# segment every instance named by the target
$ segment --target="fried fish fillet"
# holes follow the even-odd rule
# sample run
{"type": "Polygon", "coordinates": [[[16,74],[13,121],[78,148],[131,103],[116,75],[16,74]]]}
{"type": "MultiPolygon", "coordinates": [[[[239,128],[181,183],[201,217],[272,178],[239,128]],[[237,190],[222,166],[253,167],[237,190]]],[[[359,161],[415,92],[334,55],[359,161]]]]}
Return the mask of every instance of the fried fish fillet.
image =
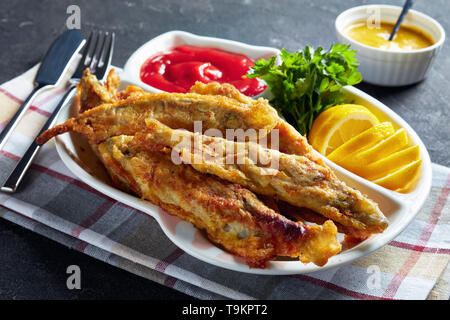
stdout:
{"type": "MultiPolygon", "coordinates": [[[[278,123],[273,130],[278,130],[278,143],[276,149],[283,153],[304,156],[325,168],[326,172],[330,179],[337,179],[333,171],[329,169],[327,165],[317,155],[307,141],[306,137],[301,135],[294,127],[282,119],[278,123]]],[[[225,84],[219,84],[215,82],[205,84],[198,82],[191,88],[191,92],[212,95],[221,95],[247,103],[252,103],[253,99],[244,95],[233,86],[225,84]]],[[[321,224],[328,219],[308,209],[296,207],[278,199],[271,199],[270,203],[276,203],[276,205],[282,213],[291,217],[299,221],[305,221],[321,224]]],[[[363,230],[348,226],[345,226],[335,221],[335,223],[338,228],[339,232],[349,235],[354,239],[358,239],[363,240],[370,235],[363,230]]],[[[272,148],[270,139],[271,135],[267,134],[267,147],[272,148]]]]}
{"type": "Polygon", "coordinates": [[[195,121],[202,121],[202,131],[210,129],[220,129],[224,135],[227,129],[243,129],[268,130],[277,129],[279,133],[279,150],[284,153],[304,155],[316,162],[323,163],[313,152],[312,148],[307,142],[305,137],[300,134],[290,125],[278,117],[276,110],[271,107],[265,99],[255,100],[244,95],[231,85],[212,82],[207,84],[197,82],[191,89],[192,96],[179,94],[149,94],[134,86],[130,86],[124,91],[118,92],[119,81],[116,74],[112,69],[104,86],[86,69],[78,87],[78,94],[80,114],[104,104],[100,109],[83,114],[80,118],[70,120],[49,130],[37,140],[41,145],[54,136],[69,131],[79,132],[87,135],[94,142],[102,141],[108,137],[120,134],[132,134],[145,128],[144,118],[153,118],[173,128],[181,128],[193,131],[195,121]],[[129,121],[131,126],[115,121],[121,117],[126,117],[129,121]],[[91,133],[86,127],[92,126],[91,133]]]}
{"type": "Polygon", "coordinates": [[[274,197],[298,207],[304,207],[312,210],[347,227],[354,228],[366,234],[378,233],[383,231],[388,225],[387,220],[379,209],[377,204],[361,194],[358,190],[349,187],[343,182],[330,176],[327,169],[303,156],[284,154],[251,142],[235,142],[217,137],[212,137],[190,132],[185,130],[174,130],[154,119],[147,119],[148,132],[138,132],[130,144],[142,147],[154,152],[163,152],[171,155],[174,161],[180,160],[202,173],[214,175],[220,178],[243,186],[258,194],[274,197]],[[273,167],[268,167],[271,163],[273,167]]]}
{"type": "MultiPolygon", "coordinates": [[[[357,191],[350,188],[337,179],[333,172],[315,155],[305,138],[283,120],[276,116],[276,111],[268,105],[265,99],[255,100],[245,96],[232,86],[215,83],[203,84],[199,82],[192,87],[192,94],[149,94],[132,87],[121,93],[116,93],[117,83],[114,74],[110,74],[104,88],[87,70],[83,76],[80,93],[83,102],[88,101],[87,106],[91,108],[103,101],[107,103],[82,113],[78,118],[70,119],[65,123],[47,131],[38,139],[38,143],[43,143],[54,135],[69,131],[79,132],[87,136],[94,149],[97,144],[110,137],[123,134],[132,135],[146,130],[146,120],[155,119],[173,128],[183,128],[192,131],[196,120],[206,123],[202,129],[217,128],[223,133],[228,129],[253,128],[278,130],[280,149],[287,154],[296,155],[298,158],[287,157],[282,153],[282,162],[296,164],[309,171],[296,171],[296,176],[290,180],[290,184],[282,183],[274,187],[269,185],[280,181],[272,181],[270,176],[254,177],[255,182],[242,179],[243,174],[235,175],[225,171],[220,177],[245,185],[250,184],[255,192],[268,195],[283,195],[282,199],[298,207],[305,206],[346,226],[348,230],[357,230],[362,234],[381,232],[387,227],[387,221],[376,205],[357,191]],[[306,189],[300,184],[298,190],[297,185],[302,180],[306,180],[310,185],[306,189]]],[[[208,173],[217,170],[218,166],[210,166],[208,173]]]]}
{"type": "MultiPolygon", "coordinates": [[[[54,136],[65,132],[74,131],[84,134],[92,144],[96,144],[116,135],[132,135],[136,132],[145,130],[145,119],[152,118],[174,128],[181,128],[193,131],[196,123],[201,124],[203,131],[210,129],[217,129],[224,133],[230,128],[240,128],[244,130],[255,128],[266,134],[277,125],[280,120],[275,109],[270,106],[266,100],[260,99],[250,105],[225,96],[211,96],[194,93],[181,94],[173,93],[163,93],[153,94],[133,89],[131,92],[125,93],[125,98],[112,99],[107,96],[105,103],[84,112],[76,118],[72,118],[64,123],[44,132],[37,140],[38,144],[43,144],[54,136]]],[[[89,92],[89,90],[82,90],[82,93],[89,92]]],[[[89,100],[88,97],[80,100],[89,100]]],[[[98,103],[94,98],[94,104],[98,103]]]]}
{"type": "Polygon", "coordinates": [[[129,144],[135,137],[122,135],[110,138],[98,146],[99,153],[105,165],[118,174],[122,184],[126,184],[133,192],[183,219],[192,223],[198,228],[204,230],[211,241],[222,246],[228,251],[245,259],[250,267],[264,267],[267,262],[277,256],[297,257],[304,263],[312,262],[318,265],[326,264],[328,258],[339,252],[341,247],[336,237],[337,230],[332,221],[327,221],[322,225],[309,226],[289,220],[266,206],[250,191],[237,184],[230,183],[212,176],[206,176],[198,172],[188,165],[175,165],[168,156],[160,153],[149,152],[146,148],[129,144]]]}
{"type": "MultiPolygon", "coordinates": [[[[305,137],[301,135],[298,131],[284,120],[280,119],[274,127],[278,132],[278,144],[272,147],[270,139],[267,142],[269,148],[273,147],[283,153],[300,155],[308,157],[311,160],[317,162],[322,165],[325,165],[320,158],[313,152],[313,148],[308,143],[305,137]]],[[[233,86],[228,84],[220,84],[216,82],[213,82],[205,84],[197,81],[190,91],[193,93],[197,93],[207,95],[214,95],[225,96],[229,98],[248,105],[255,105],[255,100],[243,94],[233,86]]],[[[330,174],[334,175],[334,173],[330,170],[330,174]]],[[[240,129],[236,127],[230,129],[240,129]]]]}

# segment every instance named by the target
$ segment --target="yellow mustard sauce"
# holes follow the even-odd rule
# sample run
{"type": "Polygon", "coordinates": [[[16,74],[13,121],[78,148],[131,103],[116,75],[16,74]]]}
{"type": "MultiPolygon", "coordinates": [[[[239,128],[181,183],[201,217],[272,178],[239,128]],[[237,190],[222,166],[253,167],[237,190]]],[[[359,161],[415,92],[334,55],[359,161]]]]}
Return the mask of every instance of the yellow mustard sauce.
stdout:
{"type": "Polygon", "coordinates": [[[395,24],[383,22],[377,25],[369,25],[365,22],[358,22],[347,27],[345,31],[348,36],[358,42],[370,46],[382,49],[391,50],[415,50],[425,48],[431,46],[434,42],[432,37],[424,31],[415,27],[409,26],[401,26],[397,32],[393,40],[389,41],[388,39],[393,29],[395,24]]]}

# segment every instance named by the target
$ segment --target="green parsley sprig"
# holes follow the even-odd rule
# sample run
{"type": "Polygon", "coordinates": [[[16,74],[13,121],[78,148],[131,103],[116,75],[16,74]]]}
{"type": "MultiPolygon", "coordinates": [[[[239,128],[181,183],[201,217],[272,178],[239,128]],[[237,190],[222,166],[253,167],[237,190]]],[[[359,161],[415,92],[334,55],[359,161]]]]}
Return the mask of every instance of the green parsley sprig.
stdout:
{"type": "Polygon", "coordinates": [[[348,45],[335,44],[327,51],[320,47],[315,49],[307,45],[304,50],[291,53],[281,48],[281,65],[276,65],[276,56],[266,59],[257,60],[247,75],[250,78],[261,77],[270,88],[273,96],[271,103],[287,121],[293,125],[302,134],[307,134],[311,128],[314,119],[322,112],[332,106],[344,103],[345,97],[341,89],[346,85],[353,85],[361,82],[361,74],[357,71],[358,63],[354,49],[350,50],[348,45]]]}

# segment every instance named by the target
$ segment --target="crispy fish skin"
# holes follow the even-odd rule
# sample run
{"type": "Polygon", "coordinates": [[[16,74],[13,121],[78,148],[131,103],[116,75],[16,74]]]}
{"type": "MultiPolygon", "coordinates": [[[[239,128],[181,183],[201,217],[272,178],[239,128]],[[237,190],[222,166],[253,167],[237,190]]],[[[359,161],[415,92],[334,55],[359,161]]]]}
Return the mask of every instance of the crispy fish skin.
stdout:
{"type": "Polygon", "coordinates": [[[175,130],[168,127],[156,120],[147,119],[148,133],[138,132],[131,144],[153,151],[169,152],[189,164],[198,171],[205,174],[211,174],[228,181],[239,184],[258,194],[275,197],[298,207],[304,207],[312,210],[347,227],[354,228],[368,234],[382,232],[388,225],[387,220],[374,202],[362,195],[359,191],[349,187],[344,183],[329,175],[328,169],[312,161],[306,157],[281,153],[275,150],[265,148],[258,144],[250,142],[234,142],[221,138],[202,135],[183,130],[175,130]],[[275,168],[268,168],[269,159],[274,160],[275,168]]]}
{"type": "Polygon", "coordinates": [[[312,262],[320,266],[325,264],[330,257],[338,253],[341,247],[336,237],[337,229],[332,221],[326,221],[323,225],[309,226],[289,220],[263,204],[253,193],[239,185],[227,182],[212,176],[206,176],[198,172],[188,165],[175,165],[167,155],[151,152],[146,149],[130,145],[133,136],[121,136],[111,137],[97,147],[103,162],[122,179],[121,183],[143,198],[161,207],[170,213],[192,223],[198,228],[204,230],[211,241],[222,246],[230,252],[243,258],[250,267],[264,267],[268,261],[277,256],[297,257],[304,263],[312,262]]]}
{"type": "Polygon", "coordinates": [[[159,93],[153,94],[135,90],[133,94],[128,94],[125,99],[119,99],[111,103],[105,103],[97,107],[85,111],[76,118],[72,118],[64,123],[46,131],[37,140],[37,144],[42,144],[57,135],[66,132],[73,131],[85,134],[93,145],[99,143],[110,137],[120,135],[132,135],[137,132],[145,129],[145,119],[150,118],[156,119],[171,127],[189,130],[194,130],[195,121],[200,121],[203,130],[216,129],[225,133],[228,128],[240,128],[244,130],[253,128],[269,131],[277,125],[279,120],[276,110],[271,107],[266,100],[262,99],[250,105],[225,96],[211,96],[192,93],[185,94],[169,93],[159,93]]]}

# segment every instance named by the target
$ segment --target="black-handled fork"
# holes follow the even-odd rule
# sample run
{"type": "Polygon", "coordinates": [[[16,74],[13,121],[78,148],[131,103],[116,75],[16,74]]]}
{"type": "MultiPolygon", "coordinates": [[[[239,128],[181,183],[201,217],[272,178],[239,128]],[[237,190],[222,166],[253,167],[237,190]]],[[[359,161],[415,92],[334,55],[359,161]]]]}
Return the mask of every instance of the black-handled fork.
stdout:
{"type": "MultiPolygon", "coordinates": [[[[70,80],[71,84],[69,89],[46,122],[37,136],[41,135],[44,131],[52,127],[59,111],[64,106],[73,98],[76,86],[81,79],[83,71],[87,68],[90,68],[92,74],[101,80],[105,77],[106,71],[110,64],[113,52],[115,33],[91,33],[88,40],[85,45],[83,55],[79,63],[75,72],[70,80]]],[[[2,191],[11,193],[15,192],[40,148],[34,139],[32,143],[16,166],[15,168],[1,188],[2,191]]]]}

